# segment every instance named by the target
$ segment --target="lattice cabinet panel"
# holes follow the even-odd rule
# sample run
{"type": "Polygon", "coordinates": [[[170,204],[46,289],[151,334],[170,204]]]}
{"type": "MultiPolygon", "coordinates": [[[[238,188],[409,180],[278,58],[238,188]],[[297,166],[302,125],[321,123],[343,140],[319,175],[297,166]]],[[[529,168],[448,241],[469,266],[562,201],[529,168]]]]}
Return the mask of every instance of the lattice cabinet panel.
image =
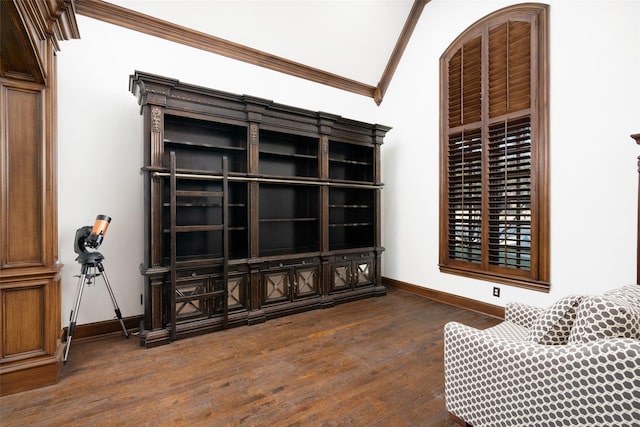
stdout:
{"type": "Polygon", "coordinates": [[[372,253],[361,253],[359,254],[344,255],[340,257],[336,257],[339,261],[331,263],[331,276],[330,291],[335,292],[352,290],[357,287],[361,287],[371,285],[375,281],[374,268],[374,259],[372,253]]]}

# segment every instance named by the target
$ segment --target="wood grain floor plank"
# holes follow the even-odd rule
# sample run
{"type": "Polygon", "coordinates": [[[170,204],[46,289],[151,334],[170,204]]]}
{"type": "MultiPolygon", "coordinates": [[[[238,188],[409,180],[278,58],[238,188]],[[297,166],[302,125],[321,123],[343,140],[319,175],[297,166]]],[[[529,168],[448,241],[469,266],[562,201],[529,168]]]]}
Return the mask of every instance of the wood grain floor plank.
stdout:
{"type": "Polygon", "coordinates": [[[0,398],[0,423],[4,426],[130,426],[452,426],[444,402],[443,355],[443,325],[451,319],[482,328],[497,324],[497,320],[392,289],[385,297],[367,299],[268,321],[261,324],[231,329],[178,341],[169,345],[148,349],[141,348],[135,337],[128,340],[120,336],[74,342],[61,382],[52,386],[0,398]]]}

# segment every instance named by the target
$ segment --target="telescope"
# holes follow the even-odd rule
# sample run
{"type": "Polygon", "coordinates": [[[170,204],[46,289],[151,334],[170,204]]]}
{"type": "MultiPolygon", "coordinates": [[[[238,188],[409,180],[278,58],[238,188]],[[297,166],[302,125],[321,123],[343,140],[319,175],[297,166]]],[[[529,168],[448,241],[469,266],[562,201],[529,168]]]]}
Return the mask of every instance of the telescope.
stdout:
{"type": "Polygon", "coordinates": [[[67,344],[64,352],[63,361],[66,364],[77,320],[84,287],[91,284],[91,280],[98,276],[102,276],[112,302],[116,316],[118,319],[123,330],[125,337],[129,337],[122,315],[117,303],[102,262],[104,256],[96,250],[102,243],[109,225],[111,221],[111,217],[104,215],[97,215],[95,222],[93,226],[85,226],[76,230],[74,242],[74,251],[79,255],[76,259],[81,265],[81,272],[76,291],[76,295],[73,308],[70,314],[70,320],[67,337],[67,344]],[[90,252],[88,249],[94,249],[90,252]]]}
{"type": "Polygon", "coordinates": [[[80,255],[88,252],[87,248],[96,249],[101,245],[107,230],[111,221],[111,217],[107,215],[97,215],[95,222],[93,226],[85,226],[78,229],[77,228],[74,243],[74,251],[80,255]]]}

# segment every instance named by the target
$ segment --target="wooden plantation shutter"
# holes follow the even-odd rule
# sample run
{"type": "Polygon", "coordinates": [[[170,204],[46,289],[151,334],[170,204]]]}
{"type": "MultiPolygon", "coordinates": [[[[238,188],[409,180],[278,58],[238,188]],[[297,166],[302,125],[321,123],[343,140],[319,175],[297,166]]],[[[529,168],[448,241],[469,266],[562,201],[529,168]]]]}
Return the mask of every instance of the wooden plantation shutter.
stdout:
{"type": "Polygon", "coordinates": [[[489,50],[488,54],[489,62],[489,117],[493,118],[507,113],[530,109],[531,91],[531,24],[527,22],[517,22],[510,21],[489,29],[489,50]]]}
{"type": "Polygon", "coordinates": [[[449,113],[448,117],[452,127],[471,124],[471,129],[467,130],[463,128],[458,132],[450,134],[448,138],[449,168],[448,174],[449,186],[448,200],[449,232],[449,258],[478,263],[482,262],[481,255],[482,168],[482,145],[480,124],[482,111],[481,96],[482,87],[481,74],[482,59],[481,54],[481,37],[476,37],[466,43],[458,50],[449,63],[449,113]]]}
{"type": "Polygon", "coordinates": [[[508,21],[502,24],[489,29],[488,53],[489,119],[488,151],[489,161],[489,226],[489,257],[488,261],[490,265],[529,271],[531,255],[531,118],[530,112],[531,92],[531,26],[529,22],[508,21]],[[499,118],[508,114],[516,114],[517,118],[499,118]]]}
{"type": "Polygon", "coordinates": [[[479,128],[471,131],[452,134],[449,138],[449,190],[448,194],[449,238],[448,242],[449,258],[476,263],[482,262],[481,254],[482,178],[482,161],[481,154],[482,148],[481,133],[479,128]]]}
{"type": "Polygon", "coordinates": [[[462,46],[456,53],[449,64],[449,97],[448,101],[449,111],[449,121],[453,127],[474,122],[479,122],[481,119],[481,92],[482,88],[481,83],[481,37],[476,37],[462,46]]]}
{"type": "Polygon", "coordinates": [[[547,6],[533,4],[505,8],[477,22],[454,41],[441,58],[441,90],[444,109],[441,115],[441,188],[440,265],[441,271],[537,289],[548,290],[548,197],[546,93],[548,79],[546,22],[547,6]]]}
{"type": "Polygon", "coordinates": [[[531,249],[531,143],[530,120],[528,116],[515,120],[492,124],[489,130],[489,264],[493,265],[530,271],[531,249]]]}

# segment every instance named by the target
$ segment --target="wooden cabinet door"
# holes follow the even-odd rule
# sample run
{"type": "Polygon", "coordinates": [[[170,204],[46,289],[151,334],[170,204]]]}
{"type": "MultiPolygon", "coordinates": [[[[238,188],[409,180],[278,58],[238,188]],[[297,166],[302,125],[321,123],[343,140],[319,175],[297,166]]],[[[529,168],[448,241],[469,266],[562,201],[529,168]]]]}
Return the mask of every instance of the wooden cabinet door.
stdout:
{"type": "MultiPolygon", "coordinates": [[[[210,318],[223,315],[224,306],[223,277],[219,274],[199,274],[193,273],[193,275],[179,278],[176,284],[175,306],[177,323],[205,318],[210,318]]],[[[227,304],[230,309],[239,309],[244,308],[246,279],[246,275],[242,274],[229,275],[228,285],[227,304]]]]}
{"type": "Polygon", "coordinates": [[[352,278],[354,283],[354,286],[358,287],[371,285],[373,282],[373,275],[374,271],[372,259],[360,259],[358,260],[354,260],[352,267],[354,273],[352,278]]]}
{"type": "Polygon", "coordinates": [[[228,281],[228,292],[227,301],[229,310],[240,309],[249,309],[248,305],[247,288],[248,278],[246,274],[240,274],[236,275],[230,274],[228,281]]]}
{"type": "Polygon", "coordinates": [[[261,299],[263,304],[269,304],[285,302],[291,300],[291,269],[284,269],[280,270],[270,270],[262,273],[262,295],[261,299]]]}
{"type": "Polygon", "coordinates": [[[206,276],[185,280],[181,280],[176,283],[176,294],[175,298],[176,304],[175,308],[176,314],[176,323],[201,317],[207,317],[208,313],[208,308],[205,299],[201,297],[206,294],[209,288],[209,278],[206,276]]]}
{"type": "Polygon", "coordinates": [[[319,266],[314,266],[308,267],[295,268],[294,273],[295,280],[294,283],[294,290],[293,299],[303,298],[320,295],[320,271],[319,266]]]}
{"type": "Polygon", "coordinates": [[[370,286],[374,281],[374,260],[367,254],[360,254],[353,256],[344,256],[342,261],[336,262],[331,265],[330,293],[333,292],[352,290],[357,287],[370,286]]]}
{"type": "Polygon", "coordinates": [[[343,291],[352,289],[352,261],[345,261],[331,264],[331,273],[330,288],[329,292],[343,291]]]}
{"type": "Polygon", "coordinates": [[[283,268],[271,269],[262,273],[262,304],[270,304],[288,302],[320,295],[321,291],[320,282],[320,270],[319,265],[307,266],[291,266],[287,268],[283,268]]]}

